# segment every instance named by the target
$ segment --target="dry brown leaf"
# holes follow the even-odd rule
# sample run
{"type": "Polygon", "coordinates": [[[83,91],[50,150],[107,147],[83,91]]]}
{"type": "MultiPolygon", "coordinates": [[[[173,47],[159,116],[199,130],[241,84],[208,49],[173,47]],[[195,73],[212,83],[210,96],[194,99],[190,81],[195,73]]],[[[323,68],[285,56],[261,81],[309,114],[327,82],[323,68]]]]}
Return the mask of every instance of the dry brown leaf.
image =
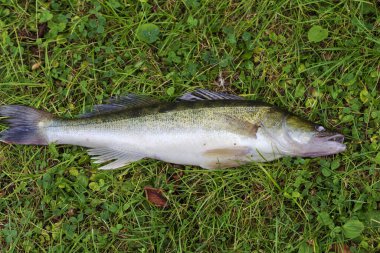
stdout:
{"type": "Polygon", "coordinates": [[[148,201],[158,207],[162,207],[163,208],[167,207],[167,200],[163,194],[163,193],[162,189],[159,189],[148,186],[144,187],[145,194],[148,201]]]}

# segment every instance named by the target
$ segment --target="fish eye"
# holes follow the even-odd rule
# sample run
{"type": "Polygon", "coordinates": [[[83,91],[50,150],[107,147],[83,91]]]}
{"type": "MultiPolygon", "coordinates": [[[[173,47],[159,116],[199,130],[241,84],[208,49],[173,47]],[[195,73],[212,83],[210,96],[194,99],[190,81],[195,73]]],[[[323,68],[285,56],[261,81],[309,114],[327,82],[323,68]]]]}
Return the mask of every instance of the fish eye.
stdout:
{"type": "Polygon", "coordinates": [[[325,131],[325,128],[322,126],[318,125],[316,126],[315,127],[316,131],[321,132],[325,131]]]}

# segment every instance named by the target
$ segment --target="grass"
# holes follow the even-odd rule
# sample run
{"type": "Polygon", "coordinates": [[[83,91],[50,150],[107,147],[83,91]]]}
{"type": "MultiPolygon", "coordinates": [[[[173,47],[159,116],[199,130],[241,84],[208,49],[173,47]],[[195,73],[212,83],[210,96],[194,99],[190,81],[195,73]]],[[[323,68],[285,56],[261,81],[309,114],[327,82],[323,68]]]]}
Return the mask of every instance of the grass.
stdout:
{"type": "Polygon", "coordinates": [[[180,167],[152,160],[137,162],[117,171],[98,171],[81,147],[51,145],[47,147],[0,145],[0,251],[9,252],[300,252],[356,252],[380,252],[380,87],[380,9],[377,1],[225,1],[184,0],[180,1],[82,1],[2,1],[0,7],[0,104],[22,104],[44,109],[62,117],[71,117],[81,113],[111,96],[130,92],[147,94],[171,101],[186,91],[199,87],[241,94],[251,99],[259,99],[274,104],[345,134],[348,151],[335,156],[310,159],[286,158],[269,163],[253,164],[227,170],[209,171],[194,167],[180,167]],[[168,200],[168,208],[159,208],[148,202],[144,193],[144,186],[160,187],[168,200]],[[148,29],[145,34],[135,33],[144,24],[154,24],[160,30],[158,35],[148,29]],[[323,29],[321,33],[307,34],[316,25],[323,29]]]}

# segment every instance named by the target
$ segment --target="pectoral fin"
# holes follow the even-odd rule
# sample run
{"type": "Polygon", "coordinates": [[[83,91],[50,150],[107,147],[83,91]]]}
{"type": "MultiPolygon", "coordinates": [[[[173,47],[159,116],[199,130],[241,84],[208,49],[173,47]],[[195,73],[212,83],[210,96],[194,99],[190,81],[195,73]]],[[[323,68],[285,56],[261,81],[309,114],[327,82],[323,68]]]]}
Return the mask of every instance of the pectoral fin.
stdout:
{"type": "Polygon", "coordinates": [[[235,147],[231,148],[226,148],[212,149],[208,150],[203,153],[203,157],[206,162],[200,166],[207,169],[220,169],[234,167],[239,166],[246,163],[250,161],[249,158],[251,151],[250,147],[235,147]]]}
{"type": "Polygon", "coordinates": [[[221,158],[226,157],[236,157],[245,156],[249,154],[250,153],[250,149],[247,147],[237,147],[235,148],[227,148],[211,149],[204,152],[204,156],[211,157],[217,157],[221,158]]]}

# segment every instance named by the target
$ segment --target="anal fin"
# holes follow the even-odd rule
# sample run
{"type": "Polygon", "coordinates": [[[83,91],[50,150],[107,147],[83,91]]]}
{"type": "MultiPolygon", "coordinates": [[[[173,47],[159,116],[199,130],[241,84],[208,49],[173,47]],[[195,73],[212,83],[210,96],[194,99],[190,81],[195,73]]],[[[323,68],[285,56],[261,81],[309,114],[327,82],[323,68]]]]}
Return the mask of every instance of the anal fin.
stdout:
{"type": "Polygon", "coordinates": [[[88,150],[88,154],[94,159],[94,163],[108,163],[98,168],[102,170],[107,170],[116,169],[124,166],[132,162],[137,161],[145,157],[145,155],[137,152],[125,150],[119,150],[107,147],[100,147],[96,148],[92,148],[88,150]]]}

